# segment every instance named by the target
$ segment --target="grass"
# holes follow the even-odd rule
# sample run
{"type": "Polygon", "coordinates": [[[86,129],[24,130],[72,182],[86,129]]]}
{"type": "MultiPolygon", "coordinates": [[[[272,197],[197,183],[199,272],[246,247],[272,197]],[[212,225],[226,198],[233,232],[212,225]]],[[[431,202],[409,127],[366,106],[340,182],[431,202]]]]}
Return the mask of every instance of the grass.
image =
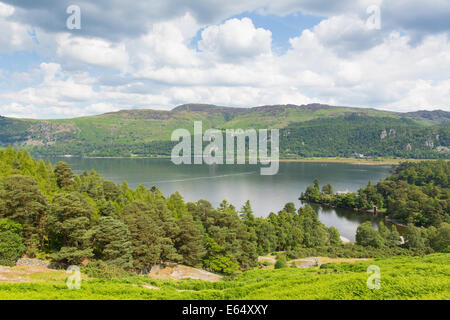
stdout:
{"type": "Polygon", "coordinates": [[[450,299],[450,254],[435,254],[422,257],[397,257],[353,263],[328,263],[326,269],[312,268],[307,269],[291,268],[274,270],[258,269],[245,272],[232,279],[213,283],[197,280],[183,280],[177,281],[152,279],[145,276],[137,276],[121,279],[104,280],[96,279],[83,280],[81,290],[68,290],[64,281],[54,276],[48,282],[48,275],[44,276],[41,282],[23,283],[0,283],[0,299],[119,299],[123,300],[134,299],[158,300],[163,299],[188,299],[192,300],[213,299],[283,299],[416,299],[450,299]],[[381,289],[368,290],[366,283],[369,276],[366,271],[369,265],[378,265],[381,271],[381,289]]]}

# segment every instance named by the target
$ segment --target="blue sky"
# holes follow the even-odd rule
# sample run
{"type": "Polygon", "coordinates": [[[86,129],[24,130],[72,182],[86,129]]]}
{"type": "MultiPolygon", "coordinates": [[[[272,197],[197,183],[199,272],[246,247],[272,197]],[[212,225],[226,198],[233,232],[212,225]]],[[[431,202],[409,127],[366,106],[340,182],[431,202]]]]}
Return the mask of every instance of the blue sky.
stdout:
{"type": "Polygon", "coordinates": [[[0,54],[0,68],[5,71],[12,72],[24,72],[34,68],[38,67],[43,60],[44,59],[33,50],[28,51],[19,51],[11,53],[6,53],[0,54]]]}
{"type": "Polygon", "coordinates": [[[355,0],[330,1],[322,0],[280,0],[276,2],[266,0],[192,1],[173,0],[137,1],[79,0],[81,30],[67,29],[66,22],[70,15],[65,10],[74,3],[64,0],[43,0],[36,2],[21,0],[0,0],[0,115],[16,117],[61,118],[90,115],[124,109],[143,108],[169,110],[181,103],[205,103],[241,107],[251,107],[270,104],[297,104],[320,103],[374,108],[397,111],[430,110],[438,109],[449,110],[450,92],[450,1],[436,0],[431,4],[417,0],[355,0]]]}

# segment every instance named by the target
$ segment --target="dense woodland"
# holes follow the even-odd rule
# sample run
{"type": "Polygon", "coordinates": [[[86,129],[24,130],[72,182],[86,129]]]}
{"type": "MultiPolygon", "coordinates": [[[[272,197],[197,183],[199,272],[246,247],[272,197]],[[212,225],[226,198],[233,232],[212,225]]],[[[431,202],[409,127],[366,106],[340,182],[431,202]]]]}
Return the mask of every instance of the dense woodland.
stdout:
{"type": "Polygon", "coordinates": [[[405,224],[411,223],[417,226],[427,227],[431,226],[438,227],[442,222],[450,223],[450,190],[449,186],[450,168],[450,161],[425,161],[417,163],[405,162],[396,167],[392,175],[374,185],[369,181],[367,186],[353,193],[347,193],[335,194],[332,185],[326,184],[320,190],[319,181],[315,180],[314,185],[308,187],[305,193],[301,194],[300,198],[311,202],[342,208],[348,208],[362,211],[371,210],[376,205],[378,212],[387,211],[390,218],[405,224]]]}
{"type": "MultiPolygon", "coordinates": [[[[433,248],[434,250],[448,252],[450,240],[450,190],[449,186],[450,168],[450,162],[439,160],[440,161],[405,162],[394,168],[392,175],[374,185],[369,181],[368,185],[353,193],[334,193],[333,185],[327,184],[320,188],[319,181],[315,180],[313,185],[309,186],[305,192],[301,194],[300,198],[307,201],[333,207],[348,208],[363,212],[377,207],[378,214],[384,215],[396,222],[408,225],[407,240],[405,246],[413,248],[433,248]]],[[[384,225],[380,225],[379,230],[375,232],[369,222],[360,226],[356,235],[357,244],[370,245],[374,247],[381,247],[384,241],[393,238],[397,238],[396,229],[388,230],[384,225]]]]}
{"type": "MultiPolygon", "coordinates": [[[[87,260],[103,262],[116,267],[142,272],[146,271],[154,264],[166,261],[178,262],[223,273],[231,273],[239,269],[247,269],[257,266],[257,255],[278,250],[285,250],[301,246],[309,247],[338,242],[339,237],[335,230],[330,230],[320,223],[314,210],[309,206],[298,210],[291,204],[286,205],[285,209],[265,219],[254,217],[250,204],[246,203],[240,211],[225,201],[217,208],[213,208],[209,202],[202,200],[195,203],[185,203],[178,192],[165,198],[159,189],[153,187],[149,189],[142,185],[133,190],[124,182],[121,186],[106,180],[93,171],[75,175],[66,163],[60,162],[53,167],[49,161],[36,161],[26,152],[8,148],[0,152],[1,179],[0,192],[1,238],[10,237],[9,243],[18,250],[9,254],[16,259],[23,253],[32,256],[49,258],[56,264],[63,266],[80,263],[87,260]]],[[[3,254],[2,260],[9,259],[3,254]]]]}
{"type": "MultiPolygon", "coordinates": [[[[423,123],[410,118],[401,118],[390,116],[372,116],[356,112],[345,115],[336,111],[338,115],[326,117],[314,114],[312,120],[304,121],[298,116],[280,121],[283,115],[267,113],[270,122],[254,123],[248,119],[237,122],[234,129],[265,128],[280,128],[280,157],[350,157],[354,156],[373,157],[390,157],[428,159],[450,159],[450,126],[448,121],[423,123]]],[[[54,129],[48,122],[39,125],[35,122],[0,117],[0,145],[5,147],[9,145],[26,149],[33,155],[45,156],[64,155],[68,154],[78,156],[170,156],[172,149],[177,142],[169,141],[172,130],[176,128],[192,128],[192,121],[187,126],[183,121],[172,126],[164,125],[159,128],[153,128],[154,122],[140,123],[135,119],[123,119],[128,131],[111,135],[118,130],[115,126],[119,120],[109,123],[101,122],[108,120],[98,116],[98,123],[90,123],[88,118],[81,119],[69,124],[61,121],[60,127],[53,122],[54,129]],[[145,131],[152,128],[157,131],[159,135],[145,131]],[[98,126],[95,132],[90,132],[93,126],[98,126]],[[157,140],[151,140],[151,136],[158,136],[157,140]]],[[[222,118],[222,123],[217,123],[215,127],[224,130],[231,125],[222,118]]],[[[214,124],[205,118],[204,131],[214,124]]],[[[238,117],[232,121],[237,121],[238,117]]]]}
{"type": "MultiPolygon", "coordinates": [[[[225,200],[215,209],[205,200],[186,204],[178,193],[165,197],[157,187],[147,188],[143,184],[132,190],[125,182],[119,185],[104,179],[94,171],[75,175],[66,163],[60,162],[53,166],[49,161],[35,160],[26,152],[8,148],[0,151],[0,264],[13,264],[23,254],[33,257],[49,259],[57,266],[64,267],[73,264],[86,264],[93,269],[108,270],[112,268],[140,273],[148,271],[154,264],[171,261],[226,274],[256,267],[258,255],[282,251],[292,257],[319,252],[337,256],[370,256],[425,253],[448,250],[449,229],[448,224],[448,206],[444,207],[439,227],[424,238],[420,229],[412,229],[420,234],[404,247],[399,246],[400,237],[396,231],[373,230],[371,226],[362,225],[357,234],[358,245],[343,245],[337,230],[332,227],[328,228],[319,221],[316,212],[309,206],[298,209],[290,202],[277,214],[272,213],[266,218],[254,217],[249,201],[239,210],[225,200]],[[375,243],[373,237],[383,239],[375,243]]],[[[411,164],[405,164],[389,181],[403,183],[403,169],[412,170],[411,164]]],[[[423,183],[435,183],[434,189],[439,187],[440,172],[433,169],[435,176],[427,178],[423,183]]],[[[420,181],[420,174],[411,174],[406,175],[415,181],[420,181]]],[[[446,186],[448,182],[448,166],[445,172],[446,186]]],[[[439,162],[440,167],[447,164],[439,162]]]]}
{"type": "Polygon", "coordinates": [[[363,115],[353,114],[334,118],[318,119],[305,122],[292,123],[286,128],[280,131],[280,147],[282,153],[305,157],[349,157],[359,154],[369,157],[392,157],[426,159],[437,158],[443,158],[448,159],[449,154],[444,152],[437,152],[436,146],[450,146],[450,128],[448,124],[429,126],[420,125],[410,119],[398,119],[386,117],[370,117],[363,115]]]}

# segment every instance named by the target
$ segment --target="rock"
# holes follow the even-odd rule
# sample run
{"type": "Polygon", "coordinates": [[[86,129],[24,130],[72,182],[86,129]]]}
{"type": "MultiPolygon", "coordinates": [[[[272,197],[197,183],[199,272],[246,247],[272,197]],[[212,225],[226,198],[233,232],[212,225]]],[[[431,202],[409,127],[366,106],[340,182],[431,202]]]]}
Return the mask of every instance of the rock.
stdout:
{"type": "Polygon", "coordinates": [[[195,268],[182,265],[172,264],[160,264],[153,266],[148,275],[153,278],[162,279],[171,279],[175,280],[188,279],[195,279],[214,282],[222,280],[222,276],[203,270],[195,268]]]}
{"type": "Polygon", "coordinates": [[[439,152],[441,152],[445,153],[450,152],[450,148],[449,148],[445,146],[439,146],[435,148],[437,149],[436,150],[439,152]]]}
{"type": "Polygon", "coordinates": [[[42,260],[36,259],[24,258],[22,258],[18,260],[16,264],[18,266],[27,266],[44,268],[48,268],[50,264],[50,262],[42,260]]]}
{"type": "Polygon", "coordinates": [[[314,267],[319,265],[319,262],[317,258],[306,258],[302,259],[299,259],[293,260],[296,266],[300,268],[309,268],[314,267]]]}

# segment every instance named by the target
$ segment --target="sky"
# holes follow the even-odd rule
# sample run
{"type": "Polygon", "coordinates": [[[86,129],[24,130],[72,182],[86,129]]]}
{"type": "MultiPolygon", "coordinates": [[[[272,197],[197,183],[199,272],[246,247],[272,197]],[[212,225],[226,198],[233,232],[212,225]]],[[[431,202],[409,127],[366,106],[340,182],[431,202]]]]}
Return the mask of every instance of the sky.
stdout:
{"type": "Polygon", "coordinates": [[[163,0],[141,1],[101,0],[94,1],[38,0],[0,0],[0,116],[47,119],[85,116],[126,109],[152,109],[169,110],[183,103],[201,103],[235,107],[253,107],[262,105],[323,103],[332,105],[374,108],[401,112],[438,109],[450,111],[450,0],[344,0],[336,1],[314,0],[163,0]],[[70,10],[74,5],[80,12],[70,10]]]}

